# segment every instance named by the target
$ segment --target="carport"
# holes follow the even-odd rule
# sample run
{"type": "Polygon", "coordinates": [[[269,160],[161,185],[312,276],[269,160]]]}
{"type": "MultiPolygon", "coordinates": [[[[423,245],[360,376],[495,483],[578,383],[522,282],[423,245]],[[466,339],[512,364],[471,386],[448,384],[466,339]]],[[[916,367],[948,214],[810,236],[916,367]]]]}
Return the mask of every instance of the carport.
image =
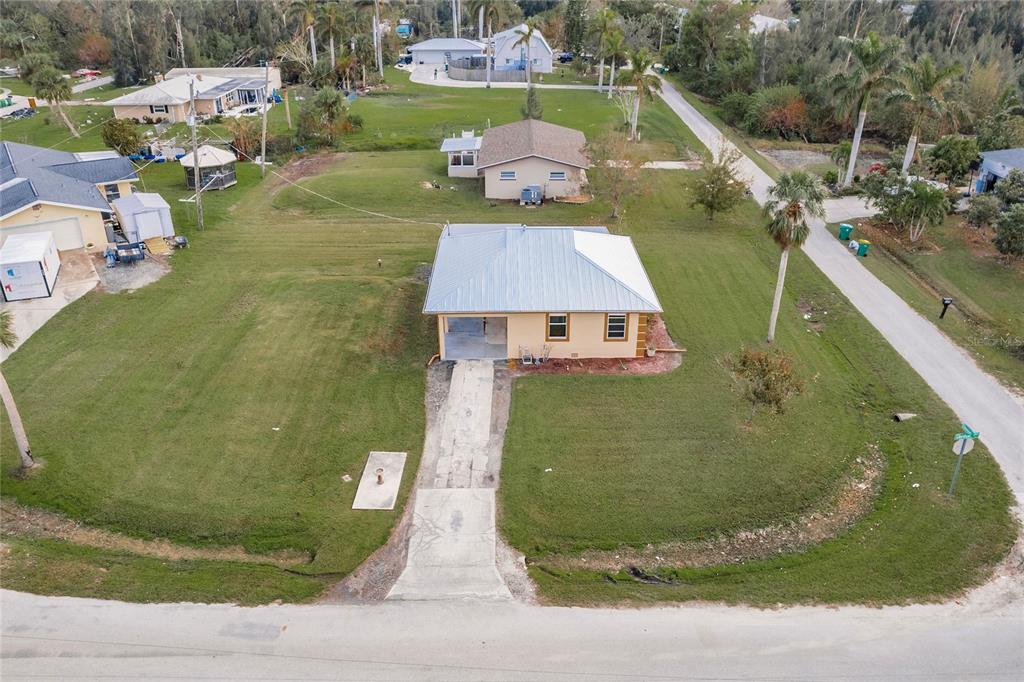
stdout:
{"type": "Polygon", "coordinates": [[[487,359],[504,359],[508,358],[507,345],[507,317],[445,317],[443,357],[449,360],[487,359]]]}

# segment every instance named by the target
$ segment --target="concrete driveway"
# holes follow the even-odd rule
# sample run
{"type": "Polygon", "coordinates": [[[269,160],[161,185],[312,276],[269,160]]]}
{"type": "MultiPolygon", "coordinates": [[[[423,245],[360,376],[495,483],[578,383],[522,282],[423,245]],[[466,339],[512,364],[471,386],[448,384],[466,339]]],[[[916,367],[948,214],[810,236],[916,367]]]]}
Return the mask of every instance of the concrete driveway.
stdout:
{"type": "Polygon", "coordinates": [[[0,361],[4,360],[25,341],[63,308],[92,290],[100,282],[91,258],[83,249],[60,252],[61,264],[57,284],[51,297],[0,303],[0,309],[10,310],[13,314],[14,329],[18,339],[15,348],[11,350],[0,348],[0,361]]]}

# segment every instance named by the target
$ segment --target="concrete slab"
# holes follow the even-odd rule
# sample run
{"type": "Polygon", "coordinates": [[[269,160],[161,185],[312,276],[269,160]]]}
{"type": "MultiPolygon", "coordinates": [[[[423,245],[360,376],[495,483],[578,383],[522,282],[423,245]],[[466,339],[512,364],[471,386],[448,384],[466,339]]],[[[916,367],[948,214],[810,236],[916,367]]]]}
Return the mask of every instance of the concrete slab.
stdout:
{"type": "Polygon", "coordinates": [[[366,510],[390,510],[394,508],[404,469],[407,453],[403,452],[393,452],[371,451],[369,455],[361,477],[352,508],[366,510]],[[383,482],[378,484],[377,469],[382,469],[383,482]]]}
{"type": "Polygon", "coordinates": [[[511,600],[511,594],[495,567],[495,489],[422,489],[417,492],[406,567],[387,597],[391,600],[482,599],[511,600]]]}
{"type": "Polygon", "coordinates": [[[477,360],[456,362],[451,379],[449,395],[442,410],[440,448],[434,480],[434,487],[467,488],[482,480],[488,461],[487,448],[490,435],[491,409],[493,394],[494,362],[477,360]],[[475,478],[474,471],[479,473],[475,478]]]}

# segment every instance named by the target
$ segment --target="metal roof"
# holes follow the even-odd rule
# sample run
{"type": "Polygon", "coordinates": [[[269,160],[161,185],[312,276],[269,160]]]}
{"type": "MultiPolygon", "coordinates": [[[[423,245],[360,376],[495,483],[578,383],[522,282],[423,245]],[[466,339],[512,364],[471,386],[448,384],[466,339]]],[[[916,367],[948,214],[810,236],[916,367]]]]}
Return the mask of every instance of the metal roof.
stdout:
{"type": "Polygon", "coordinates": [[[195,83],[195,94],[197,99],[208,99],[219,95],[206,94],[212,91],[218,91],[238,80],[206,75],[192,75],[175,77],[110,100],[106,104],[114,106],[182,104],[190,100],[190,81],[195,83]]]}
{"type": "Polygon", "coordinates": [[[480,150],[482,138],[478,136],[472,137],[464,137],[446,138],[442,143],[440,151],[444,152],[450,152],[476,150],[480,150]]]}
{"type": "MultiPolygon", "coordinates": [[[[495,42],[496,52],[501,50],[504,44],[508,41],[512,41],[513,46],[523,36],[519,31],[525,32],[527,29],[525,22],[504,31],[494,34],[493,38],[495,42]]],[[[553,54],[553,50],[539,30],[535,30],[533,37],[539,40],[540,44],[549,54],[553,54]]]]}
{"type": "MultiPolygon", "coordinates": [[[[199,156],[199,168],[217,167],[237,162],[237,157],[233,152],[209,145],[201,145],[198,150],[199,156]]],[[[182,165],[190,168],[194,166],[193,153],[190,152],[178,160],[182,165]]]]}
{"type": "Polygon", "coordinates": [[[413,45],[408,48],[409,53],[420,50],[455,51],[461,51],[474,50],[482,53],[484,46],[480,43],[466,39],[460,38],[432,38],[413,45]]]}
{"type": "Polygon", "coordinates": [[[111,203],[123,214],[128,214],[143,211],[157,209],[170,209],[169,204],[164,200],[162,196],[156,193],[135,192],[130,195],[125,196],[115,200],[111,203]]]}
{"type": "Polygon", "coordinates": [[[110,206],[96,185],[138,179],[135,168],[126,157],[79,160],[77,154],[12,142],[2,142],[0,146],[0,214],[7,216],[37,202],[44,202],[93,208],[102,211],[110,211],[110,206]]]}
{"type": "Polygon", "coordinates": [[[1024,170],[1024,148],[1014,148],[1010,149],[998,150],[980,152],[985,162],[985,166],[993,171],[1000,172],[1004,175],[1013,169],[1019,169],[1024,170]]]}
{"type": "Polygon", "coordinates": [[[532,226],[505,224],[453,224],[445,227],[439,240],[423,312],[428,314],[451,313],[578,312],[661,312],[661,306],[630,237],[609,234],[604,227],[532,226]]]}

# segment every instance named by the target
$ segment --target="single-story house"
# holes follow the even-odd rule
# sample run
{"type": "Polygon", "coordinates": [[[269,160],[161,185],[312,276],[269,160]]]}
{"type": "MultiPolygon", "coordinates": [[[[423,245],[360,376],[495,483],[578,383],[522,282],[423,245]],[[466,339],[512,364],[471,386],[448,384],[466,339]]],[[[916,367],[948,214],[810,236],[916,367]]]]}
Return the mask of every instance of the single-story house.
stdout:
{"type": "Polygon", "coordinates": [[[262,74],[257,78],[228,78],[198,74],[180,76],[161,80],[155,84],[113,99],[107,103],[113,107],[113,113],[116,118],[139,120],[146,118],[165,120],[174,123],[185,122],[190,110],[190,84],[194,84],[196,104],[196,110],[200,117],[223,114],[237,108],[261,103],[270,94],[262,74]]]}
{"type": "MultiPolygon", "coordinates": [[[[525,70],[527,54],[526,44],[516,44],[523,36],[517,31],[526,31],[526,24],[521,24],[493,35],[494,59],[493,63],[495,70],[525,70]]],[[[554,52],[544,37],[539,31],[535,31],[530,41],[530,57],[533,73],[551,73],[553,70],[554,52]]]]}
{"type": "MultiPolygon", "coordinates": [[[[201,145],[198,150],[199,162],[200,186],[203,191],[227,188],[237,183],[235,167],[237,159],[233,152],[209,145],[201,145]]],[[[195,189],[195,152],[190,152],[178,160],[185,170],[186,186],[190,189],[195,189]]]]}
{"type": "Polygon", "coordinates": [[[630,237],[609,234],[605,227],[531,226],[507,224],[452,224],[444,227],[437,247],[423,313],[437,316],[439,351],[442,360],[518,358],[530,353],[534,357],[567,358],[630,358],[645,355],[648,317],[663,310],[630,237]]]}
{"type": "Polygon", "coordinates": [[[981,152],[982,162],[979,175],[976,184],[976,192],[982,192],[990,191],[997,182],[1007,176],[1012,169],[1024,171],[1024,148],[1009,149],[981,152]]]}
{"type": "Polygon", "coordinates": [[[112,151],[74,153],[12,142],[1,142],[0,147],[0,245],[11,234],[52,231],[58,250],[85,248],[92,251],[101,251],[109,241],[105,223],[112,213],[110,202],[133,192],[133,183],[139,179],[136,170],[129,160],[112,151]]]}
{"type": "Polygon", "coordinates": [[[483,54],[484,46],[480,43],[471,40],[460,38],[432,38],[413,45],[408,48],[408,52],[412,54],[412,64],[432,64],[443,65],[461,58],[479,56],[483,54]]]}
{"type": "MultiPolygon", "coordinates": [[[[186,76],[190,73],[207,77],[217,77],[229,79],[256,80],[262,80],[267,76],[266,69],[262,66],[250,66],[248,67],[207,67],[173,68],[164,74],[164,80],[186,76]]],[[[271,93],[275,90],[280,91],[282,87],[281,69],[270,65],[268,82],[271,93]]]]}
{"type": "Polygon", "coordinates": [[[113,207],[122,231],[129,242],[139,242],[154,238],[170,237],[174,235],[174,231],[169,204],[157,193],[136,192],[128,196],[122,197],[112,202],[113,207]]]}
{"type": "Polygon", "coordinates": [[[484,130],[477,160],[477,172],[484,177],[485,197],[495,199],[519,199],[522,189],[530,185],[542,186],[544,198],[579,195],[586,180],[586,170],[590,164],[585,148],[586,142],[584,135],[576,130],[538,120],[527,119],[484,130]]]}
{"type": "Polygon", "coordinates": [[[469,131],[462,131],[461,137],[455,137],[447,138],[442,142],[441,151],[447,153],[448,159],[448,177],[477,177],[476,159],[481,146],[481,137],[475,135],[475,131],[469,131]]]}

